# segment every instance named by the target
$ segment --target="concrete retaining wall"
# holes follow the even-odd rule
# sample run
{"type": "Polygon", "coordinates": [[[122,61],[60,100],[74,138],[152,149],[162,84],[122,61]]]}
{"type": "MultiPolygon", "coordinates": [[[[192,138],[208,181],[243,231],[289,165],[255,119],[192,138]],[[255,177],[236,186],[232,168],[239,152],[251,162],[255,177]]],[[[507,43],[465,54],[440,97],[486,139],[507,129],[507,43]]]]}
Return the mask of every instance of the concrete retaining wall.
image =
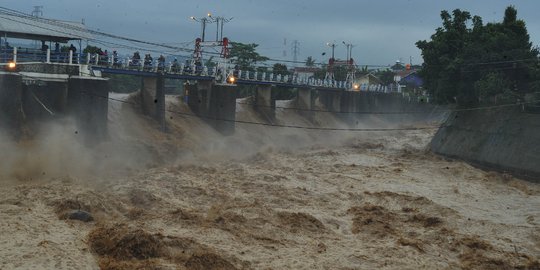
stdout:
{"type": "Polygon", "coordinates": [[[451,114],[444,126],[438,131],[431,143],[431,150],[435,153],[460,159],[498,170],[511,172],[529,178],[540,179],[540,114],[524,113],[521,108],[510,108],[476,111],[459,112],[451,114]]]}

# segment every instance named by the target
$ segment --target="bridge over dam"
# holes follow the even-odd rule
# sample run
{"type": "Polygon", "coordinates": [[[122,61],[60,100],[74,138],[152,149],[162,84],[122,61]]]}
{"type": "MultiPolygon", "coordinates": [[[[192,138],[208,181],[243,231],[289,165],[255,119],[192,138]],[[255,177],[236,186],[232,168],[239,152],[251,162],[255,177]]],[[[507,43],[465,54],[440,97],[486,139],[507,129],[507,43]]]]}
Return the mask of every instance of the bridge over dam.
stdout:
{"type": "Polygon", "coordinates": [[[105,138],[107,133],[108,102],[112,102],[109,96],[110,86],[105,74],[121,74],[140,78],[141,84],[137,102],[141,112],[155,119],[163,131],[167,130],[165,115],[165,80],[170,79],[182,84],[184,91],[182,99],[192,111],[192,115],[203,119],[220,132],[226,135],[233,134],[236,123],[236,110],[239,86],[252,86],[248,99],[256,111],[263,115],[269,125],[275,124],[276,96],[281,91],[293,90],[295,94],[291,103],[293,108],[312,122],[314,113],[321,112],[333,113],[352,127],[358,124],[358,115],[367,114],[395,114],[397,118],[406,115],[418,119],[425,117],[433,117],[433,106],[417,100],[412,100],[399,93],[389,93],[373,91],[350,91],[345,82],[328,82],[313,80],[299,80],[293,77],[281,76],[270,73],[262,74],[238,71],[233,78],[234,82],[229,82],[230,77],[220,78],[219,74],[187,72],[183,70],[173,71],[170,67],[161,69],[157,67],[149,69],[124,65],[115,66],[110,63],[92,63],[88,62],[81,64],[72,62],[73,54],[65,56],[65,63],[51,61],[51,56],[46,56],[44,62],[33,61],[17,62],[16,67],[10,71],[8,64],[1,64],[5,71],[0,74],[0,103],[1,125],[8,127],[20,136],[22,126],[31,126],[44,120],[66,116],[74,117],[81,133],[91,134],[91,138],[105,138]]]}
{"type": "MultiPolygon", "coordinates": [[[[276,116],[276,100],[283,96],[283,92],[292,93],[291,107],[308,120],[314,121],[314,115],[319,112],[334,113],[350,127],[358,127],[359,115],[392,114],[394,119],[423,118],[435,109],[430,105],[379,87],[371,89],[359,87],[349,75],[345,81],[336,81],[333,76],[326,76],[324,80],[303,77],[296,74],[282,75],[265,67],[266,72],[254,72],[234,67],[228,60],[228,39],[205,42],[204,38],[195,40],[195,50],[166,46],[162,44],[136,40],[88,29],[84,24],[30,17],[11,12],[2,15],[0,29],[4,39],[0,47],[0,110],[0,125],[7,127],[20,137],[24,128],[31,127],[45,120],[72,116],[79,126],[79,131],[97,138],[104,138],[107,134],[108,103],[113,101],[109,96],[111,85],[107,78],[110,73],[140,78],[140,90],[136,103],[142,113],[155,119],[163,131],[167,130],[165,95],[166,89],[165,81],[171,80],[183,86],[182,100],[191,108],[190,116],[202,118],[223,134],[232,134],[238,121],[236,115],[237,98],[245,98],[267,122],[261,124],[278,126],[276,116]],[[95,40],[93,35],[153,46],[154,50],[165,49],[189,52],[192,58],[192,63],[165,62],[165,58],[155,59],[141,58],[138,52],[131,57],[121,58],[113,49],[110,54],[82,53],[81,40],[95,40]],[[222,51],[214,68],[206,68],[202,63],[202,55],[206,46],[218,46],[222,51]],[[7,42],[7,38],[41,41],[41,49],[10,47],[7,42]],[[66,44],[71,41],[79,42],[79,49],[72,45],[61,50],[59,43],[66,44]]],[[[355,67],[352,59],[345,61],[349,72],[354,76],[355,67]]],[[[329,63],[337,63],[332,55],[329,63]]]]}

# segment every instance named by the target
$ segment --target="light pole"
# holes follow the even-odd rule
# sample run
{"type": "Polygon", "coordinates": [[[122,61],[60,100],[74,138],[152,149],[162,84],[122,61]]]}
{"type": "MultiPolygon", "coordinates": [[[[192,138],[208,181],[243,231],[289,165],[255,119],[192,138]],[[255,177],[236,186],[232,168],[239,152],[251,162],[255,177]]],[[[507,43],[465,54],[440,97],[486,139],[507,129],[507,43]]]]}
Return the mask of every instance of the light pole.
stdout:
{"type": "Polygon", "coordinates": [[[354,61],[352,57],[352,48],[355,47],[351,44],[343,42],[342,43],[346,46],[347,50],[347,59],[346,59],[348,67],[347,77],[346,79],[347,83],[350,83],[353,90],[358,90],[359,86],[355,83],[355,72],[354,61]]]}
{"type": "Polygon", "coordinates": [[[331,59],[334,59],[335,54],[334,56],[336,44],[334,43],[327,43],[327,47],[328,46],[332,48],[332,55],[331,59]]]}
{"type": "Polygon", "coordinates": [[[212,17],[215,21],[217,23],[216,28],[216,41],[220,41],[223,40],[223,34],[224,24],[230,22],[233,18],[234,17],[229,18],[221,17],[223,16],[220,16],[216,17],[212,17]]]}
{"type": "Polygon", "coordinates": [[[214,22],[211,13],[208,13],[206,17],[197,18],[193,16],[190,17],[193,21],[200,22],[202,26],[202,34],[201,38],[204,43],[205,39],[206,24],[214,22]]]}
{"type": "Polygon", "coordinates": [[[333,82],[334,80],[334,73],[333,68],[335,60],[335,50],[336,44],[334,43],[327,43],[326,45],[332,48],[332,55],[330,59],[329,58],[329,62],[325,78],[325,80],[329,80],[333,82]]]}

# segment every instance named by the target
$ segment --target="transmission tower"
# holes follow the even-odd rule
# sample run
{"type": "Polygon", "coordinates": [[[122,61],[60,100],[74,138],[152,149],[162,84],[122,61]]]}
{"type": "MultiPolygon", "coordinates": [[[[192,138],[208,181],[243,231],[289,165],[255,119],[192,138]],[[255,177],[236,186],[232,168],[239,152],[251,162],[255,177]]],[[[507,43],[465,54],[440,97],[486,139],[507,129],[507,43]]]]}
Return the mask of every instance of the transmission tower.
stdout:
{"type": "Polygon", "coordinates": [[[32,11],[31,15],[35,17],[42,17],[43,15],[43,6],[34,6],[34,10],[32,11]]]}
{"type": "Polygon", "coordinates": [[[288,39],[284,38],[283,47],[283,51],[282,55],[284,59],[285,58],[287,57],[287,40],[288,39]]]}
{"type": "Polygon", "coordinates": [[[298,61],[298,55],[300,54],[300,50],[299,45],[301,44],[297,41],[299,40],[294,40],[292,44],[292,48],[293,60],[295,63],[298,61]]]}
{"type": "MultiPolygon", "coordinates": [[[[42,17],[43,15],[43,6],[33,6],[34,10],[31,13],[32,16],[35,17],[42,17]]],[[[34,47],[37,48],[38,48],[39,44],[37,40],[35,41],[34,42],[34,47]]]]}

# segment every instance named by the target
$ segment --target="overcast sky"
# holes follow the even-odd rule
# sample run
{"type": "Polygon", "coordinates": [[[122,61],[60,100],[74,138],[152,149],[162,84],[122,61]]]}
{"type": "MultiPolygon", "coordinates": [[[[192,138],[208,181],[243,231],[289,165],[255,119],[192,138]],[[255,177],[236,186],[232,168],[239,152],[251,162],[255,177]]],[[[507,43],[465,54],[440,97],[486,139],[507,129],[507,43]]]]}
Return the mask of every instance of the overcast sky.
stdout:
{"type": "MultiPolygon", "coordinates": [[[[291,46],[293,40],[298,40],[300,49],[299,60],[312,56],[319,61],[327,61],[327,56],[321,56],[322,52],[330,52],[325,43],[330,42],[341,44],[336,49],[336,58],[346,58],[346,50],[343,41],[354,44],[353,55],[358,64],[387,65],[398,59],[408,62],[411,55],[414,64],[422,62],[420,52],[414,45],[416,41],[429,38],[436,28],[441,26],[440,11],[460,8],[482,17],[486,23],[503,20],[505,6],[513,5],[518,9],[518,17],[526,22],[534,46],[540,44],[540,0],[511,1],[505,0],[455,0],[449,1],[427,0],[326,0],[133,0],[23,0],[2,0],[0,6],[30,13],[35,5],[42,5],[45,18],[79,21],[84,18],[88,27],[110,33],[158,42],[178,43],[191,41],[200,35],[200,25],[190,20],[190,16],[202,17],[209,12],[215,15],[235,18],[225,26],[225,35],[233,41],[260,44],[259,52],[268,57],[292,60],[291,46]],[[287,56],[282,57],[285,49],[287,56]],[[284,47],[285,37],[288,43],[284,47]]],[[[210,25],[206,36],[215,37],[215,25],[210,25]]]]}

